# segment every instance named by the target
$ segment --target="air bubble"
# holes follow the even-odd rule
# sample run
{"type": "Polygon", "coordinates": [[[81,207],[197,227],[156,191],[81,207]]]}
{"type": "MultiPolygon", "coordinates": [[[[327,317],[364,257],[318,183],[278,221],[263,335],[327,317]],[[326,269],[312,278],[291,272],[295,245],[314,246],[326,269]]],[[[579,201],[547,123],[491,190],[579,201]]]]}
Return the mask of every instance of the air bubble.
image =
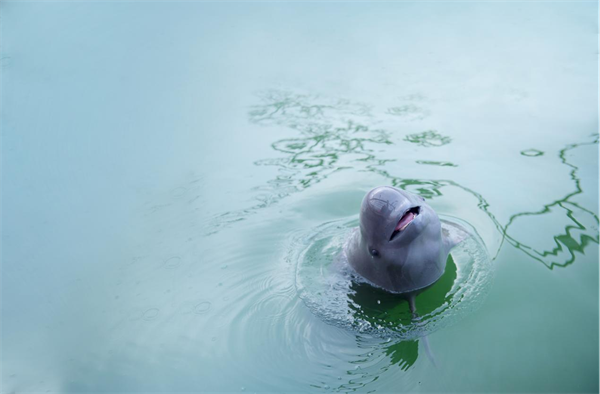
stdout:
{"type": "Polygon", "coordinates": [[[204,301],[199,303],[194,307],[194,313],[199,314],[203,314],[207,313],[210,309],[211,307],[211,303],[208,301],[204,301]]]}
{"type": "Polygon", "coordinates": [[[178,267],[181,263],[181,258],[178,256],[175,256],[171,257],[164,262],[164,266],[169,269],[174,269],[178,267]]]}
{"type": "Polygon", "coordinates": [[[158,315],[160,310],[157,308],[150,308],[145,311],[143,315],[143,319],[147,321],[154,320],[158,315]]]}

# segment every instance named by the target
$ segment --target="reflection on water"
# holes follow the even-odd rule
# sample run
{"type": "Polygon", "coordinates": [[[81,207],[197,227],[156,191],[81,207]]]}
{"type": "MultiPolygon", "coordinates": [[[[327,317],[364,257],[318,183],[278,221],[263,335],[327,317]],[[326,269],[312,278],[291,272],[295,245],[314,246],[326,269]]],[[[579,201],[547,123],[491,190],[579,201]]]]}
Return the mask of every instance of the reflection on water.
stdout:
{"type": "Polygon", "coordinates": [[[264,185],[255,187],[254,191],[260,192],[257,203],[245,210],[225,213],[215,217],[210,227],[212,233],[217,231],[222,227],[245,218],[260,209],[274,204],[293,193],[301,191],[328,178],[332,174],[339,171],[351,169],[383,166],[388,160],[376,158],[375,150],[376,146],[391,145],[388,131],[370,126],[371,107],[363,103],[340,99],[331,99],[316,95],[295,94],[287,91],[269,90],[258,95],[262,103],[252,107],[249,113],[249,120],[253,123],[266,126],[283,126],[298,131],[298,137],[279,140],[272,143],[272,148],[284,156],[264,159],[254,162],[258,166],[275,166],[279,168],[279,174],[264,185]]]}
{"type": "Polygon", "coordinates": [[[522,154],[520,155],[532,157],[541,156],[545,153],[536,149],[528,149],[520,152],[522,154]]]}
{"type": "MultiPolygon", "coordinates": [[[[118,11],[105,4],[11,2],[4,7],[0,66],[4,75],[3,149],[3,214],[1,392],[125,392],[129,391],[226,392],[385,392],[528,391],[598,391],[597,300],[590,296],[597,290],[597,181],[595,163],[596,141],[580,131],[597,125],[597,77],[597,4],[520,4],[432,2],[359,3],[344,7],[332,2],[293,2],[232,5],[224,2],[156,3],[141,10],[137,1],[119,5],[118,11]],[[424,354],[426,347],[422,337],[379,336],[322,322],[298,296],[291,240],[327,223],[355,225],[361,191],[377,184],[393,184],[426,196],[439,212],[453,212],[479,230],[493,257],[501,239],[506,240],[497,264],[503,281],[496,281],[490,301],[480,313],[460,312],[459,326],[427,335],[442,368],[436,370],[424,354]],[[530,181],[528,203],[502,200],[490,178],[506,179],[521,168],[525,170],[511,185],[530,181]],[[548,166],[562,174],[537,179],[548,166]],[[293,88],[248,93],[273,85],[293,88]],[[541,267],[567,264],[550,272],[541,267]],[[485,180],[474,176],[496,170],[485,180]]],[[[348,315],[375,322],[391,311],[407,323],[407,302],[387,303],[356,283],[342,301],[358,308],[348,315]]],[[[417,307],[424,323],[445,300],[433,288],[419,297],[417,307]]],[[[448,266],[449,283],[467,283],[457,257],[457,269],[448,266]]],[[[315,257],[329,258],[315,247],[315,257]]],[[[469,303],[460,300],[452,311],[469,303]]]]}
{"type": "Polygon", "coordinates": [[[268,183],[267,187],[260,190],[275,191],[278,198],[300,191],[327,178],[333,172],[357,167],[356,163],[368,163],[379,166],[384,165],[386,161],[377,159],[373,149],[378,145],[391,145],[389,135],[385,130],[371,127],[367,124],[371,114],[371,108],[365,104],[341,99],[331,100],[320,96],[302,95],[276,91],[268,91],[259,96],[263,103],[254,107],[249,114],[251,122],[263,125],[279,125],[298,130],[299,134],[298,138],[278,140],[272,144],[274,150],[283,153],[284,157],[256,161],[256,165],[280,166],[280,175],[268,183]]]}
{"type": "MultiPolygon", "coordinates": [[[[351,332],[356,338],[357,343],[370,350],[355,362],[359,368],[347,371],[348,375],[352,375],[352,383],[364,386],[394,364],[405,371],[411,368],[418,358],[420,345],[428,353],[427,336],[439,329],[455,323],[481,305],[489,288],[492,271],[492,265],[482,241],[476,236],[468,237],[454,249],[448,259],[445,271],[441,278],[428,289],[417,295],[415,303],[418,317],[413,316],[405,297],[373,286],[358,277],[348,265],[343,249],[349,233],[358,223],[357,214],[350,220],[335,220],[304,231],[285,249],[289,252],[286,260],[296,264],[295,288],[298,296],[309,310],[324,323],[351,332]],[[360,376],[358,382],[355,373],[360,376]]],[[[444,231],[466,234],[456,224],[442,217],[442,226],[444,231]]],[[[474,231],[464,222],[470,232],[474,231]]]]}
{"type": "Polygon", "coordinates": [[[401,117],[407,120],[422,120],[426,118],[430,113],[429,111],[414,104],[407,104],[401,106],[388,108],[386,112],[388,114],[401,117]]]}
{"type": "MultiPolygon", "coordinates": [[[[392,186],[411,191],[429,199],[442,196],[442,189],[446,187],[458,188],[474,196],[478,200],[477,207],[489,217],[502,238],[518,249],[550,268],[570,265],[576,258],[575,252],[581,253],[589,242],[598,243],[598,215],[572,201],[572,197],[582,193],[577,173],[578,168],[567,161],[566,152],[581,146],[599,143],[596,135],[592,142],[571,144],[560,151],[558,155],[562,163],[572,168],[571,177],[574,183],[574,190],[561,199],[547,204],[539,212],[518,212],[511,215],[508,223],[504,225],[496,219],[483,195],[450,179],[425,179],[403,178],[395,176],[385,168],[386,163],[396,160],[378,158],[374,151],[375,147],[393,145],[390,135],[385,129],[372,127],[373,109],[368,104],[342,99],[332,99],[317,95],[296,94],[288,91],[270,90],[259,94],[261,103],[254,106],[249,113],[250,121],[257,124],[285,126],[298,131],[299,137],[277,141],[272,144],[273,149],[284,155],[277,158],[260,160],[255,165],[278,166],[280,174],[259,189],[265,193],[259,198],[261,202],[247,211],[236,213],[236,217],[249,213],[256,209],[276,202],[292,193],[300,191],[322,181],[335,172],[344,170],[371,171],[387,178],[392,186]],[[540,250],[528,245],[528,240],[510,234],[509,227],[518,219],[538,215],[560,216],[566,220],[564,232],[554,235],[556,247],[550,250],[540,250]]],[[[403,140],[424,147],[437,147],[450,144],[453,140],[435,130],[426,130],[422,132],[406,135],[403,140]]],[[[390,108],[385,113],[395,115],[427,111],[415,105],[407,104],[390,108]]],[[[417,160],[417,164],[447,167],[459,167],[454,163],[443,161],[417,160]]],[[[521,150],[522,155],[535,158],[545,153],[535,149],[521,150]]],[[[416,95],[405,98],[419,101],[423,97],[416,95]]],[[[501,242],[494,254],[500,250],[501,242]]]]}
{"type": "MultiPolygon", "coordinates": [[[[571,176],[575,190],[561,199],[546,205],[539,212],[516,212],[504,226],[497,218],[483,195],[450,179],[419,179],[394,176],[385,166],[390,160],[380,159],[373,150],[395,144],[385,129],[372,126],[372,107],[366,104],[337,99],[330,99],[315,95],[303,95],[280,91],[268,91],[259,95],[261,102],[250,110],[249,117],[251,122],[266,126],[275,125],[297,130],[297,136],[272,142],[272,148],[281,155],[276,158],[259,160],[255,165],[278,166],[279,174],[260,189],[264,194],[262,201],[251,210],[274,203],[293,193],[298,192],[326,179],[335,172],[348,170],[372,172],[386,178],[391,185],[431,199],[442,196],[445,188],[457,188],[477,198],[477,208],[487,215],[502,238],[494,255],[498,253],[504,240],[550,268],[571,264],[576,258],[575,252],[582,253],[590,242],[598,243],[598,216],[572,201],[572,197],[582,192],[576,166],[567,161],[566,152],[582,145],[598,144],[597,136],[593,141],[569,145],[559,152],[560,162],[572,168],[571,176]],[[516,221],[538,215],[562,216],[568,220],[563,233],[554,236],[557,247],[549,251],[538,250],[527,244],[528,237],[513,236],[509,229],[516,221]]],[[[380,352],[379,356],[369,352],[357,365],[358,369],[346,371],[351,379],[338,387],[336,391],[355,390],[366,386],[394,364],[406,372],[416,361],[419,354],[419,339],[390,340],[375,345],[380,352]],[[377,357],[386,357],[389,361],[369,370],[360,370],[360,365],[366,365],[377,357]]],[[[374,327],[384,327],[389,324],[411,325],[411,315],[406,302],[396,297],[363,284],[353,283],[350,290],[351,301],[348,305],[357,319],[368,323],[374,327]]],[[[449,302],[446,298],[456,278],[456,266],[449,263],[447,273],[435,286],[420,295],[417,302],[420,313],[434,314],[437,307],[449,302]]],[[[433,148],[449,144],[453,140],[433,129],[404,136],[404,141],[424,147],[433,148]]],[[[405,117],[413,120],[429,115],[427,111],[415,105],[406,105],[387,109],[386,114],[405,117]]],[[[417,160],[417,164],[456,168],[456,164],[447,161],[417,160]]],[[[545,153],[536,149],[529,149],[519,152],[533,160],[545,153]]],[[[367,339],[357,334],[357,346],[367,339]]]]}
{"type": "Polygon", "coordinates": [[[450,162],[440,161],[419,160],[418,160],[417,159],[416,163],[426,165],[433,165],[445,167],[457,167],[459,166],[455,164],[450,162]]]}
{"type": "Polygon", "coordinates": [[[416,361],[418,357],[418,341],[414,340],[415,341],[402,341],[390,346],[386,349],[386,355],[389,356],[392,363],[398,365],[401,369],[405,371],[409,369],[416,361]]]}
{"type": "Polygon", "coordinates": [[[441,146],[451,143],[451,137],[441,135],[435,130],[429,130],[420,133],[412,134],[406,136],[405,141],[419,145],[425,147],[434,147],[441,146]]]}
{"type": "MultiPolygon", "coordinates": [[[[373,326],[394,328],[399,324],[408,326],[414,322],[407,300],[403,297],[372,286],[366,283],[352,282],[349,300],[349,306],[355,318],[368,322],[373,326]]],[[[416,298],[416,304],[420,315],[440,314],[445,304],[451,303],[451,291],[457,278],[457,268],[451,255],[449,254],[445,272],[442,277],[426,291],[419,294],[416,298]]],[[[402,370],[407,370],[417,361],[419,339],[390,342],[392,344],[385,347],[385,354],[389,356],[393,364],[399,365],[402,370]]]]}
{"type": "MultiPolygon", "coordinates": [[[[384,177],[390,185],[416,193],[427,199],[434,199],[459,190],[475,197],[474,205],[489,218],[501,240],[496,250],[489,250],[492,257],[496,257],[504,241],[548,267],[565,267],[574,262],[578,252],[582,253],[590,243],[598,243],[598,216],[572,198],[583,193],[577,167],[568,160],[567,153],[583,146],[599,144],[597,136],[589,141],[568,145],[557,154],[562,163],[571,169],[572,191],[558,200],[549,202],[538,211],[513,213],[507,223],[501,223],[483,194],[450,178],[408,178],[396,175],[388,164],[394,161],[383,154],[397,143],[391,132],[376,121],[379,116],[369,104],[308,94],[298,94],[287,91],[268,90],[257,95],[260,101],[249,110],[249,122],[267,127],[284,127],[293,133],[271,143],[275,156],[255,161],[255,166],[269,166],[277,169],[276,175],[266,183],[254,189],[259,194],[254,204],[243,210],[228,212],[216,217],[208,227],[213,233],[235,221],[243,220],[264,208],[326,180],[335,173],[345,171],[349,173],[366,172],[384,177]],[[555,223],[563,223],[562,230],[552,236],[557,247],[547,250],[535,245],[535,237],[549,237],[548,232],[530,231],[519,235],[516,229],[529,226],[527,220],[547,218],[555,223]]],[[[365,350],[365,354],[357,358],[355,368],[347,371],[339,386],[332,390],[349,391],[365,388],[393,365],[405,371],[415,364],[420,352],[418,336],[404,339],[375,340],[367,333],[356,334],[357,348],[365,350]]],[[[354,315],[373,324],[385,325],[385,311],[398,322],[409,324],[411,318],[406,302],[396,300],[394,305],[387,304],[385,295],[374,296],[371,289],[365,289],[353,283],[351,292],[354,309],[354,315]]],[[[402,141],[430,149],[452,144],[452,138],[436,130],[426,130],[399,137],[402,141]]],[[[418,305],[421,314],[433,313],[448,292],[444,289],[437,293],[433,288],[419,296],[418,305]]],[[[444,172],[462,168],[453,162],[425,159],[416,161],[416,164],[443,167],[444,172]]],[[[533,149],[516,151],[530,160],[548,159],[551,153],[533,149]]],[[[410,105],[384,111],[380,116],[403,116],[410,113],[410,105]]],[[[440,288],[452,283],[439,281],[440,288]]],[[[329,389],[323,381],[318,387],[329,389]]]]}
{"type": "MultiPolygon", "coordinates": [[[[567,153],[582,146],[598,144],[598,135],[594,133],[592,141],[583,143],[570,144],[559,152],[559,157],[562,163],[571,168],[570,176],[574,184],[575,190],[569,193],[562,198],[545,205],[542,209],[536,212],[527,212],[517,213],[511,216],[503,232],[508,242],[534,259],[544,264],[551,269],[555,267],[565,267],[573,263],[576,258],[576,252],[583,254],[586,246],[591,242],[598,244],[599,240],[598,227],[599,219],[596,214],[573,201],[574,197],[583,193],[580,180],[577,175],[578,168],[567,160],[567,153]],[[520,240],[510,235],[508,228],[520,218],[529,218],[542,215],[547,215],[557,222],[566,221],[564,232],[553,236],[555,247],[550,250],[540,250],[528,245],[526,240],[520,240]]],[[[527,154],[527,156],[541,156],[543,152],[532,150],[528,150],[538,152],[534,154],[527,154]]]]}
{"type": "MultiPolygon", "coordinates": [[[[371,326],[395,328],[399,325],[410,325],[413,321],[413,316],[404,297],[372,286],[366,283],[352,282],[349,300],[349,306],[355,318],[368,322],[371,326]]],[[[439,280],[426,291],[419,294],[416,298],[416,303],[419,315],[439,315],[445,303],[450,302],[452,288],[455,284],[457,276],[457,267],[451,255],[449,255],[445,272],[439,280]]]]}

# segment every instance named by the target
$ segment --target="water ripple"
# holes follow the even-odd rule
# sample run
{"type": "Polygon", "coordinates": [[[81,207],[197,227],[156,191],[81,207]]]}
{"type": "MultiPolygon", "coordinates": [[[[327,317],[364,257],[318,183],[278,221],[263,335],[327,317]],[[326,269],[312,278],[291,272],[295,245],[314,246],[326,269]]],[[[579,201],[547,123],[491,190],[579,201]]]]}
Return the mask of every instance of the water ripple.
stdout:
{"type": "MultiPolygon", "coordinates": [[[[358,277],[348,265],[342,251],[351,227],[356,225],[358,221],[345,219],[327,223],[296,240],[291,257],[297,262],[296,285],[299,296],[313,313],[327,323],[359,333],[373,335],[380,338],[410,340],[421,337],[457,320],[467,312],[473,310],[481,304],[490,282],[492,270],[491,262],[483,243],[474,230],[470,229],[472,236],[453,249],[443,276],[434,286],[417,296],[417,306],[420,316],[417,320],[413,319],[407,304],[402,297],[372,286],[358,277]]],[[[454,224],[456,219],[444,218],[442,224],[444,231],[461,232],[454,224]]]]}

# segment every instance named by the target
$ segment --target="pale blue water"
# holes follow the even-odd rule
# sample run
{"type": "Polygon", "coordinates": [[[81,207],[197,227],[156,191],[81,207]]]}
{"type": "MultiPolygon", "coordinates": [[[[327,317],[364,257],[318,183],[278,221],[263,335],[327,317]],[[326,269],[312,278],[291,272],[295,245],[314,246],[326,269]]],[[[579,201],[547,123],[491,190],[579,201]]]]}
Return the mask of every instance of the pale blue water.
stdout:
{"type": "Polygon", "coordinates": [[[2,392],[598,392],[598,2],[207,3],[125,2],[1,3],[2,153],[1,370],[2,392]],[[477,234],[476,246],[457,251],[443,282],[417,304],[449,324],[428,325],[414,337],[387,337],[345,322],[352,318],[375,323],[387,312],[406,325],[405,304],[358,287],[348,294],[355,309],[335,309],[337,300],[303,297],[301,284],[330,279],[326,271],[308,271],[304,268],[325,267],[338,254],[344,234],[356,223],[360,201],[368,189],[385,183],[421,194],[440,215],[467,223],[477,234]],[[487,252],[490,266],[468,260],[472,250],[487,252]],[[422,335],[426,334],[436,365],[430,360],[422,335]],[[483,283],[472,280],[485,271],[483,283]]]}

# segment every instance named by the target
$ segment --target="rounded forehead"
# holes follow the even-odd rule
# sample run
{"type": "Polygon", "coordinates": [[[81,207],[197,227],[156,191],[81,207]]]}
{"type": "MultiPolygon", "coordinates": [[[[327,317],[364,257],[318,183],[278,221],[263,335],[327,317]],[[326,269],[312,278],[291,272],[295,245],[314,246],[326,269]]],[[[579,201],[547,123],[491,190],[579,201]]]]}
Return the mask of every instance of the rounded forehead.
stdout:
{"type": "Polygon", "coordinates": [[[368,208],[375,212],[384,214],[393,211],[406,200],[410,197],[404,192],[395,188],[387,186],[381,186],[383,187],[378,187],[368,192],[363,201],[363,209],[368,208]]]}

